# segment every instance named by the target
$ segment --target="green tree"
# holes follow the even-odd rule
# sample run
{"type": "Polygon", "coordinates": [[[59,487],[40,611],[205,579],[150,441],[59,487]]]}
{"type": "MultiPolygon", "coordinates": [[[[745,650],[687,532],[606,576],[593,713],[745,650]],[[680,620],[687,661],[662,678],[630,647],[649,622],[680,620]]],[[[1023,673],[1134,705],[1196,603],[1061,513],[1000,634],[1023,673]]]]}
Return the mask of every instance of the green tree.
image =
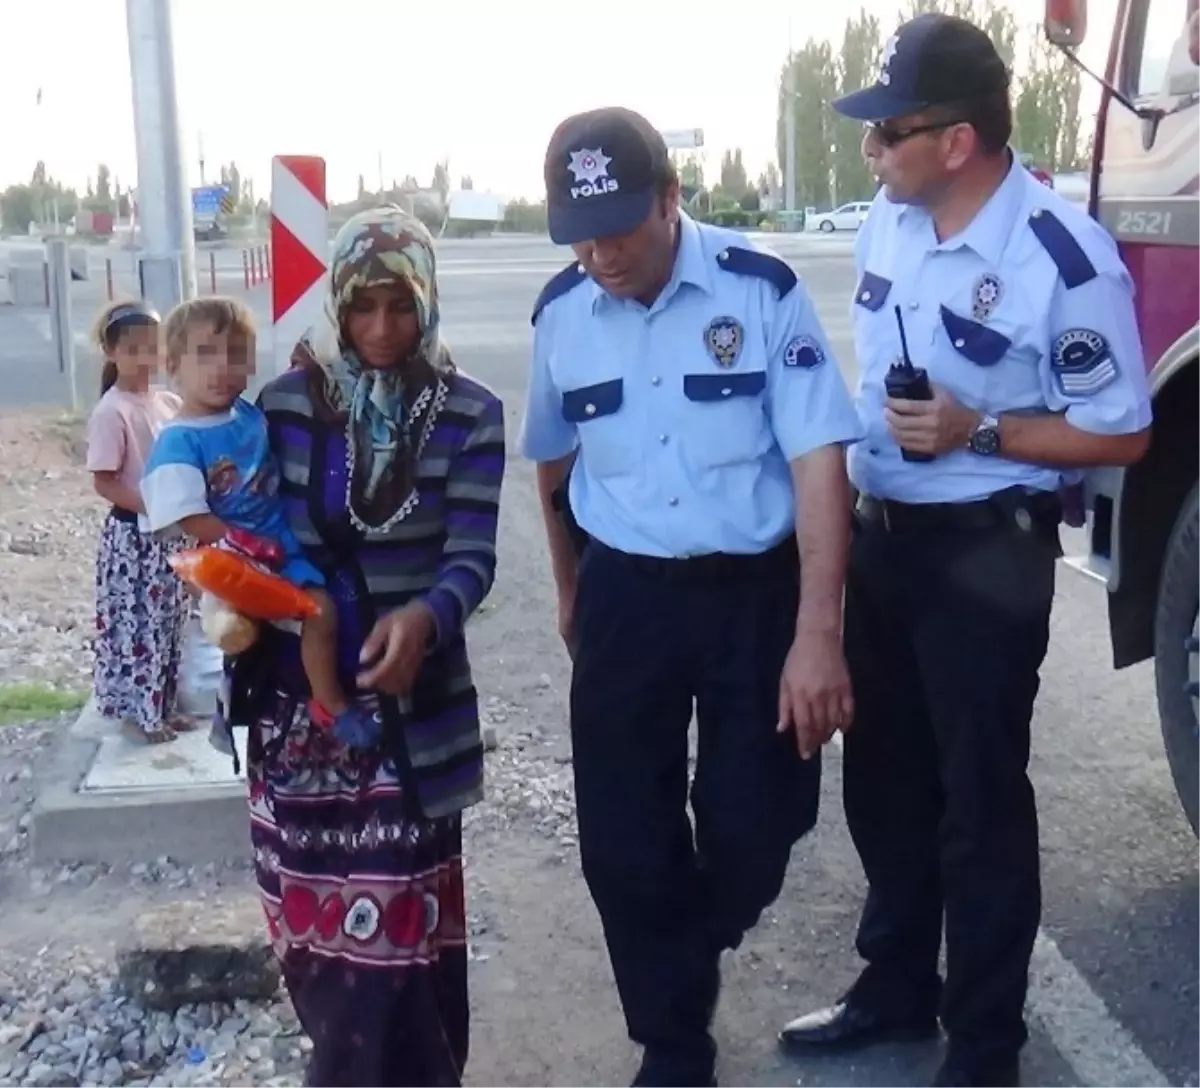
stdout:
{"type": "Polygon", "coordinates": [[[105,163],[100,163],[97,169],[95,195],[96,201],[106,206],[112,204],[111,179],[110,168],[105,163]]]}
{"type": "Polygon", "coordinates": [[[435,166],[431,183],[431,188],[438,193],[443,203],[447,201],[450,188],[449,163],[444,160],[439,162],[435,166]]]}
{"type": "Polygon", "coordinates": [[[796,199],[799,207],[829,205],[831,195],[833,120],[828,104],[836,95],[837,76],[832,47],[829,42],[809,38],[801,49],[791,55],[781,74],[778,105],[777,144],[778,159],[786,177],[787,163],[785,130],[789,64],[792,74],[794,95],[796,199]]]}
{"type": "Polygon", "coordinates": [[[727,150],[723,155],[720,172],[720,181],[718,187],[721,192],[735,201],[739,201],[749,188],[749,184],[744,164],[741,147],[731,151],[727,150]]]}
{"type": "MultiPolygon", "coordinates": [[[[869,85],[877,77],[882,54],[883,41],[879,19],[860,8],[859,14],[846,20],[841,50],[836,62],[837,94],[842,95],[869,85]]],[[[831,110],[829,118],[832,126],[834,191],[831,195],[833,201],[838,203],[858,199],[868,199],[876,188],[861,153],[862,127],[860,123],[842,116],[831,110]]]]}

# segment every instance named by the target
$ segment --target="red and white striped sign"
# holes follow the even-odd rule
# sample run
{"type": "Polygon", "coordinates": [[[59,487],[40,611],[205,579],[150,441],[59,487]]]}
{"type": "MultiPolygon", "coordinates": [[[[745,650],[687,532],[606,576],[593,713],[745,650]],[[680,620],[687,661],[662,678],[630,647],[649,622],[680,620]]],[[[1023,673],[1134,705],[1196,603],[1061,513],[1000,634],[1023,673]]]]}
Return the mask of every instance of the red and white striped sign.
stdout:
{"type": "Polygon", "coordinates": [[[277,374],[287,370],[295,344],[319,315],[325,292],[324,277],[328,266],[329,243],[325,161],[320,157],[286,155],[273,158],[271,201],[272,310],[275,368],[277,374]]]}

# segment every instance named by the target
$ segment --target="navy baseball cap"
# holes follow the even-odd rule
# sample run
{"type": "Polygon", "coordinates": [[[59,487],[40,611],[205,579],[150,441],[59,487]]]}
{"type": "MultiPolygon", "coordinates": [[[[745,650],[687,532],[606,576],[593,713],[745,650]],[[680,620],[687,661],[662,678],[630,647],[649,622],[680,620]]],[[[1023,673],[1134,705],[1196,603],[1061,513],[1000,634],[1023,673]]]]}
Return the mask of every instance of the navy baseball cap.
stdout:
{"type": "Polygon", "coordinates": [[[557,127],[549,142],[544,165],[549,233],[555,244],[567,244],[627,233],[645,221],[652,210],[658,182],[670,165],[663,136],[642,116],[625,108],[609,107],[570,116],[557,127]]]}
{"type": "Polygon", "coordinates": [[[878,122],[915,113],[932,106],[978,98],[1009,90],[1009,71],[986,32],[968,21],[945,13],[924,13],[903,24],[884,46],[879,77],[874,84],[834,100],[831,105],[839,113],[855,120],[878,122]]]}

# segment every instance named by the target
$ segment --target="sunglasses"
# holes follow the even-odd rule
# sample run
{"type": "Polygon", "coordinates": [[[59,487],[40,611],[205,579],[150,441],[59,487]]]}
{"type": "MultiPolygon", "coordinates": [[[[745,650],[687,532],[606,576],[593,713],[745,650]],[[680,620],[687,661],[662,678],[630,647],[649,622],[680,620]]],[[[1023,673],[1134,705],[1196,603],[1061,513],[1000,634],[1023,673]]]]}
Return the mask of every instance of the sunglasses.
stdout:
{"type": "Polygon", "coordinates": [[[905,128],[898,128],[887,122],[867,122],[865,128],[875,141],[885,148],[893,148],[917,135],[941,131],[969,122],[964,119],[951,120],[912,126],[905,128]]]}

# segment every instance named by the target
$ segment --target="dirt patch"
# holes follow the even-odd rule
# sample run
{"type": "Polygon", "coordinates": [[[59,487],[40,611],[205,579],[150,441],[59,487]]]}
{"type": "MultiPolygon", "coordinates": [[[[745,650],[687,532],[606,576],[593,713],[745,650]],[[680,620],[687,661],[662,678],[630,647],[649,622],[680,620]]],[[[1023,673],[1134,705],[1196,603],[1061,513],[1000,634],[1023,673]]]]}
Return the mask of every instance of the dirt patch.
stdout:
{"type": "Polygon", "coordinates": [[[91,672],[91,638],[94,627],[94,552],[106,506],[93,490],[85,466],[84,420],[50,410],[27,410],[15,415],[0,416],[0,684],[42,683],[70,690],[89,687],[91,672]]]}

